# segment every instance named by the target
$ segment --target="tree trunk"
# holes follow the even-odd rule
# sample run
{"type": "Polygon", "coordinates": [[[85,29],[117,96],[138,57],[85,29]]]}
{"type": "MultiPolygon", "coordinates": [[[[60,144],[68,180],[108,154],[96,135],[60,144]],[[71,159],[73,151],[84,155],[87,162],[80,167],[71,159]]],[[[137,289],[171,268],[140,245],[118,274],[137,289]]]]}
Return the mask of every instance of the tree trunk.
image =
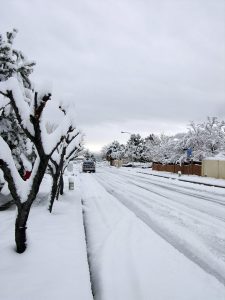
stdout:
{"type": "Polygon", "coordinates": [[[51,192],[51,194],[49,207],[49,211],[51,214],[53,206],[55,198],[56,198],[56,196],[58,188],[58,176],[53,176],[52,179],[53,177],[53,182],[51,192]]]}
{"type": "Polygon", "coordinates": [[[55,196],[56,200],[59,200],[59,195],[63,195],[64,188],[64,184],[63,175],[60,175],[59,183],[57,187],[56,198],[55,196]]]}
{"type": "Polygon", "coordinates": [[[18,212],[15,224],[15,233],[16,251],[19,253],[23,253],[26,249],[26,225],[30,210],[30,206],[28,206],[22,205],[21,208],[18,208],[18,212]]]}
{"type": "Polygon", "coordinates": [[[57,201],[59,199],[60,189],[60,181],[57,188],[56,199],[57,201]]]}
{"type": "Polygon", "coordinates": [[[60,180],[60,195],[63,195],[64,191],[64,182],[63,175],[61,175],[60,180]]]}
{"type": "Polygon", "coordinates": [[[57,189],[56,198],[57,201],[59,198],[59,194],[62,195],[63,195],[64,187],[64,183],[63,176],[61,173],[60,177],[59,182],[57,189]]]}

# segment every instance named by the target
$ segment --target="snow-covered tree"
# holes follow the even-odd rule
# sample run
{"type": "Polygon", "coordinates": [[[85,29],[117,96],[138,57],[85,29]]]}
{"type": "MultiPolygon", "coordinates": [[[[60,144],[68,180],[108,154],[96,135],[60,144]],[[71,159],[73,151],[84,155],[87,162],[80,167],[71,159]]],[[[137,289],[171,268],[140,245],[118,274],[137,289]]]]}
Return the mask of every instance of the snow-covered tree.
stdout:
{"type": "Polygon", "coordinates": [[[181,154],[178,149],[178,139],[173,136],[169,136],[162,134],[159,138],[161,143],[157,144],[155,151],[156,150],[154,154],[153,161],[164,163],[174,163],[178,161],[183,152],[183,150],[182,149],[181,154]]]}
{"type": "Polygon", "coordinates": [[[21,52],[23,51],[18,50],[13,47],[13,43],[17,33],[17,29],[13,29],[13,31],[6,33],[6,39],[1,33],[0,36],[0,81],[4,81],[9,78],[13,76],[17,78],[19,82],[23,84],[25,88],[31,89],[32,84],[28,76],[33,72],[33,68],[36,62],[27,60],[26,56],[21,52]]]}
{"type": "MultiPolygon", "coordinates": [[[[19,125],[15,115],[14,111],[10,102],[6,99],[0,96],[0,133],[2,137],[8,144],[11,150],[18,169],[22,176],[26,171],[30,171],[34,157],[34,149],[32,144],[27,138],[23,131],[19,125]]],[[[5,38],[0,34],[0,82],[5,81],[12,76],[17,78],[20,84],[24,86],[24,96],[29,104],[30,100],[31,101],[30,97],[32,92],[32,84],[29,78],[30,75],[33,71],[33,66],[36,64],[32,61],[28,61],[25,56],[22,52],[14,48],[13,43],[17,33],[16,28],[11,32],[7,32],[5,38]]]]}
{"type": "Polygon", "coordinates": [[[153,161],[164,163],[169,163],[186,162],[190,160],[190,158],[195,161],[200,161],[204,158],[208,156],[215,156],[221,152],[225,152],[225,121],[220,121],[215,117],[208,117],[205,122],[199,123],[191,122],[187,133],[180,133],[173,136],[160,135],[160,141],[156,147],[153,146],[154,152],[153,161]],[[191,149],[192,153],[191,157],[187,157],[187,149],[191,149]]]}
{"type": "Polygon", "coordinates": [[[192,150],[192,156],[193,160],[201,161],[205,157],[210,156],[214,156],[221,152],[225,152],[225,122],[219,120],[215,117],[208,117],[206,122],[196,124],[194,121],[190,123],[188,133],[184,137],[181,142],[181,144],[184,149],[191,148],[192,150]]]}
{"type": "Polygon", "coordinates": [[[124,156],[125,150],[125,146],[117,141],[113,141],[112,143],[104,147],[103,147],[101,152],[102,154],[102,158],[107,160],[111,162],[116,159],[122,159],[124,156]]]}
{"type": "Polygon", "coordinates": [[[133,161],[141,161],[143,160],[144,146],[144,141],[140,134],[131,134],[130,138],[127,143],[126,146],[125,157],[126,157],[133,161]]]}
{"type": "Polygon", "coordinates": [[[68,133],[54,152],[50,159],[48,164],[48,168],[52,177],[52,186],[50,196],[50,200],[49,211],[52,212],[53,205],[55,199],[58,199],[59,194],[63,195],[63,189],[64,185],[63,176],[66,169],[70,161],[74,159],[82,152],[83,148],[83,137],[80,131],[75,128],[71,129],[68,133]]]}
{"type": "Polygon", "coordinates": [[[142,161],[147,162],[152,162],[154,159],[158,150],[158,145],[160,144],[160,140],[156,135],[152,134],[150,134],[150,135],[143,139],[143,149],[141,157],[142,161]]]}
{"type": "Polygon", "coordinates": [[[31,177],[25,182],[18,171],[10,148],[3,138],[0,136],[0,166],[3,171],[5,180],[7,181],[10,192],[17,206],[18,212],[16,223],[16,230],[15,234],[17,247],[17,252],[22,253],[26,247],[26,225],[31,206],[36,197],[42,180],[50,158],[65,137],[72,131],[73,117],[68,114],[64,117],[63,121],[58,124],[56,122],[54,130],[49,130],[48,123],[43,113],[48,102],[51,98],[51,94],[43,94],[35,92],[33,102],[29,105],[24,99],[21,87],[17,79],[12,77],[6,81],[0,83],[0,93],[9,100],[14,110],[17,120],[26,136],[33,144],[35,146],[36,156],[32,170],[31,177]]]}
{"type": "MultiPolygon", "coordinates": [[[[1,103],[0,110],[4,110],[9,105],[16,120],[19,130],[14,134],[19,135],[23,131],[23,138],[19,138],[21,145],[24,141],[24,148],[32,146],[35,152],[35,156],[32,160],[32,172],[30,177],[26,182],[18,171],[17,162],[13,153],[13,148],[10,144],[10,139],[5,139],[0,135],[0,167],[8,184],[8,187],[17,207],[17,215],[15,227],[15,239],[18,253],[24,252],[26,248],[26,226],[31,206],[36,197],[50,158],[57,148],[66,137],[75,127],[74,120],[74,116],[68,111],[61,121],[56,119],[53,124],[49,124],[48,115],[45,108],[49,105],[51,98],[51,94],[47,91],[35,91],[30,89],[30,81],[25,75],[29,76],[29,69],[28,64],[21,62],[23,57],[20,52],[16,52],[8,50],[9,44],[12,43],[14,35],[7,34],[8,41],[4,42],[1,35],[1,55],[0,66],[1,74],[0,91],[1,103]],[[19,58],[21,63],[21,69],[27,70],[20,74],[18,67],[19,63],[15,63],[17,54],[19,58]],[[9,58],[5,64],[4,56],[9,58]]],[[[11,128],[7,124],[6,128],[11,128]]],[[[11,122],[9,117],[9,124],[11,122]]]]}
{"type": "MultiPolygon", "coordinates": [[[[214,156],[220,153],[225,153],[225,121],[219,120],[215,117],[208,117],[205,122],[199,123],[191,122],[187,133],[178,133],[173,136],[169,136],[164,134],[158,135],[151,134],[147,137],[143,139],[139,134],[132,134],[129,139],[123,152],[123,156],[128,158],[133,161],[156,162],[165,163],[178,163],[189,162],[190,160],[199,161],[208,156],[214,156]],[[192,153],[191,157],[187,156],[187,149],[191,149],[192,153]]],[[[108,157],[112,159],[117,158],[118,154],[119,142],[114,142],[108,146],[105,146],[102,151],[104,157],[106,157],[108,152],[108,157]]]]}
{"type": "Polygon", "coordinates": [[[96,159],[94,153],[93,153],[88,149],[84,149],[82,153],[85,159],[88,160],[96,161],[96,159]]]}

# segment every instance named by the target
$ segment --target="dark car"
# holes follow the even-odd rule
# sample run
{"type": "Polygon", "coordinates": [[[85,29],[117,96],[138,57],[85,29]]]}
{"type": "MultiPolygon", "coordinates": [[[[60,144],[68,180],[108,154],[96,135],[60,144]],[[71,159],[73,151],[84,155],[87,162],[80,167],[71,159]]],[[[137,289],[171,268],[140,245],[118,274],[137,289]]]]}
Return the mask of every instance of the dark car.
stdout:
{"type": "Polygon", "coordinates": [[[84,161],[82,167],[82,171],[85,172],[91,172],[95,173],[95,163],[92,161],[84,161]]]}

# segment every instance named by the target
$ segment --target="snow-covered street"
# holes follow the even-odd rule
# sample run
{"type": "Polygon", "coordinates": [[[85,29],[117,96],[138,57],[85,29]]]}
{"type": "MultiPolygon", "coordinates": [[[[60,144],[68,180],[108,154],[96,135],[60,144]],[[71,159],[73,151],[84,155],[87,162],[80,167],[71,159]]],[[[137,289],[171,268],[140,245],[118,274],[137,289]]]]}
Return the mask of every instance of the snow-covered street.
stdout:
{"type": "Polygon", "coordinates": [[[4,1],[1,6],[0,59],[0,300],[225,300],[225,87],[224,83],[225,41],[225,1],[186,0],[182,1],[70,1],[21,1],[4,1]]]}
{"type": "Polygon", "coordinates": [[[97,175],[97,178],[105,188],[138,216],[143,221],[155,231],[161,235],[180,251],[195,261],[222,281],[225,282],[225,260],[224,256],[225,240],[225,190],[219,190],[206,187],[202,188],[192,184],[172,182],[167,179],[161,178],[157,178],[130,171],[117,170],[106,168],[97,175]]]}
{"type": "Polygon", "coordinates": [[[85,219],[88,244],[88,249],[95,299],[217,299],[224,299],[225,268],[224,252],[225,240],[225,206],[224,189],[220,189],[175,181],[163,178],[156,178],[146,174],[142,174],[132,169],[119,169],[107,167],[100,167],[96,174],[80,174],[80,187],[85,210],[85,219]]]}
{"type": "Polygon", "coordinates": [[[1,236],[0,247],[1,256],[0,265],[0,299],[9,300],[50,299],[74,299],[85,300],[92,299],[92,292],[95,300],[168,300],[224,300],[225,267],[224,254],[225,243],[224,208],[224,189],[151,176],[149,169],[118,168],[99,165],[95,174],[83,173],[76,169],[74,175],[75,191],[68,191],[68,174],[65,178],[66,188],[65,195],[56,203],[52,215],[47,211],[50,182],[47,176],[43,182],[28,225],[28,250],[20,256],[13,251],[13,228],[15,213],[15,206],[0,214],[0,232],[1,236]],[[22,287],[24,281],[27,284],[22,287]]]}

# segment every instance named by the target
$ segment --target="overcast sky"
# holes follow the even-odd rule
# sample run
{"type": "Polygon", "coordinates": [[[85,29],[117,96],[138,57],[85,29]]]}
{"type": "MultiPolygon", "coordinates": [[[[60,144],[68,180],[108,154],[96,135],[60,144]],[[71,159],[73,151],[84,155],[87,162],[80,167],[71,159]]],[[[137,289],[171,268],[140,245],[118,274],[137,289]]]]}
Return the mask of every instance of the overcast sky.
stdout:
{"type": "Polygon", "coordinates": [[[130,135],[121,134],[121,130],[140,134],[144,136],[150,133],[163,133],[171,134],[185,130],[186,126],[191,120],[204,121],[207,116],[215,116],[225,120],[225,0],[65,0],[61,1],[53,0],[0,0],[0,29],[2,33],[15,27],[19,30],[15,46],[22,50],[30,59],[34,59],[37,63],[33,77],[37,81],[47,81],[53,83],[53,94],[74,102],[77,108],[77,122],[86,134],[86,145],[92,150],[98,150],[104,145],[116,139],[124,143],[130,135]]]}

